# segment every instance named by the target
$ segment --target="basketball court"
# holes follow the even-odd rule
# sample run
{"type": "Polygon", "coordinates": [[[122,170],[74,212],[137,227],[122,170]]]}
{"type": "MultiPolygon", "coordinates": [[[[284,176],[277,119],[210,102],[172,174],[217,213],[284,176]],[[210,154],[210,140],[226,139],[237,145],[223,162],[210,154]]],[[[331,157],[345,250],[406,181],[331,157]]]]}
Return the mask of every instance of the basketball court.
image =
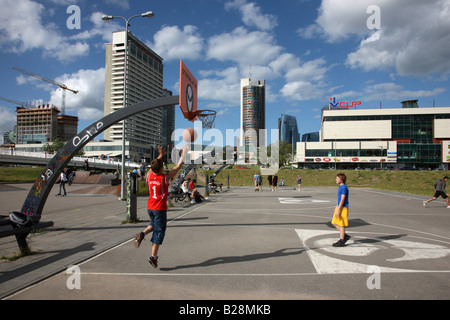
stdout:
{"type": "MultiPolygon", "coordinates": [[[[115,247],[94,256],[48,279],[15,294],[8,299],[65,299],[226,300],[368,299],[450,299],[450,211],[443,202],[435,201],[426,208],[422,207],[423,197],[370,190],[350,188],[350,225],[346,232],[352,237],[342,249],[331,246],[338,238],[338,231],[329,223],[337,200],[337,187],[303,187],[301,193],[293,187],[280,188],[276,193],[263,186],[264,191],[257,192],[251,187],[234,187],[221,193],[210,196],[209,200],[199,204],[178,203],[168,211],[169,222],[164,242],[159,251],[159,268],[155,269],[148,263],[151,247],[147,238],[137,250],[133,244],[134,234],[115,247]]],[[[209,128],[214,124],[215,111],[197,110],[196,99],[197,80],[180,64],[180,107],[187,120],[201,120],[204,128],[209,128]]],[[[149,222],[145,210],[140,210],[137,217],[144,221],[132,230],[143,230],[149,222]]],[[[139,207],[144,207],[147,199],[139,198],[139,207]]]]}
{"type": "MultiPolygon", "coordinates": [[[[78,265],[78,288],[74,288],[74,274],[64,272],[15,295],[13,299],[39,298],[44,299],[74,299],[223,300],[355,299],[450,299],[450,240],[448,232],[450,225],[450,211],[443,202],[434,201],[427,209],[422,206],[423,197],[360,189],[350,189],[350,225],[347,232],[352,237],[342,249],[331,246],[338,239],[338,232],[329,224],[337,196],[337,188],[307,187],[300,192],[287,188],[274,192],[255,192],[252,187],[238,187],[212,196],[202,204],[177,206],[169,210],[169,221],[165,241],[159,252],[159,269],[154,269],[147,261],[150,251],[150,245],[147,238],[137,250],[131,238],[119,245],[78,265]]],[[[143,228],[149,220],[141,213],[139,218],[148,220],[141,224],[143,228]]]]}

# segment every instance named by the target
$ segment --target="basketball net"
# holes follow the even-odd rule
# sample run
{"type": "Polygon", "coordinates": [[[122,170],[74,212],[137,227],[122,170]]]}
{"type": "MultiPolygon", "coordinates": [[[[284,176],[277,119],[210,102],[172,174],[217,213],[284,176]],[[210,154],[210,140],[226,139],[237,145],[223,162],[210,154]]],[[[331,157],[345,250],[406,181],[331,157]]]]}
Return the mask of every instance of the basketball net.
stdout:
{"type": "Polygon", "coordinates": [[[198,120],[202,122],[202,127],[205,129],[209,129],[213,128],[215,124],[216,112],[217,111],[211,110],[199,110],[194,112],[190,112],[188,118],[189,121],[193,121],[198,120]]]}

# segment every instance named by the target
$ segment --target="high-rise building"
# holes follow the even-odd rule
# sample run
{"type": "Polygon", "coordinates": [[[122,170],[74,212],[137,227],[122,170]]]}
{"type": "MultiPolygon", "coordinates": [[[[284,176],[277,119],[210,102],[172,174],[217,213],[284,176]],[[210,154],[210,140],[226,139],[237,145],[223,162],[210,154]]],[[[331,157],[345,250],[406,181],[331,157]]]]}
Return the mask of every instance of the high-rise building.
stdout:
{"type": "Polygon", "coordinates": [[[70,140],[77,135],[78,125],[78,117],[74,116],[64,115],[59,115],[57,118],[58,125],[57,128],[57,136],[61,138],[65,141],[69,141],[70,140]]]}
{"type": "MultiPolygon", "coordinates": [[[[163,97],[163,59],[128,31],[126,89],[126,107],[144,101],[163,97]]],[[[157,145],[163,144],[163,135],[162,131],[163,121],[163,108],[159,108],[140,113],[125,120],[125,139],[127,143],[125,154],[128,159],[139,161],[143,158],[150,159],[155,157],[157,150],[157,145]]],[[[113,42],[106,45],[105,83],[104,116],[123,108],[123,99],[125,44],[125,31],[113,32],[113,42]]],[[[105,140],[114,141],[122,141],[123,134],[122,129],[122,121],[105,130],[104,136],[105,140]]]]}
{"type": "Polygon", "coordinates": [[[279,117],[279,140],[281,141],[285,141],[289,143],[294,145],[294,148],[296,148],[296,142],[300,142],[300,138],[296,117],[284,114],[282,114],[280,119],[279,117]]]}
{"type": "Polygon", "coordinates": [[[57,119],[60,112],[56,107],[48,105],[44,106],[40,106],[32,108],[18,107],[16,108],[17,120],[17,144],[43,143],[55,141],[57,135],[57,129],[58,123],[57,119]]]}
{"type": "Polygon", "coordinates": [[[249,78],[241,79],[241,131],[240,144],[248,146],[249,145],[258,147],[265,145],[265,135],[259,135],[261,129],[265,129],[265,80],[259,80],[253,81],[249,78]]]}
{"type": "Polygon", "coordinates": [[[78,117],[65,115],[58,115],[61,111],[54,106],[44,105],[31,108],[19,107],[16,108],[17,120],[17,144],[35,144],[53,142],[58,137],[66,141],[70,140],[77,134],[78,122],[78,117]]]}

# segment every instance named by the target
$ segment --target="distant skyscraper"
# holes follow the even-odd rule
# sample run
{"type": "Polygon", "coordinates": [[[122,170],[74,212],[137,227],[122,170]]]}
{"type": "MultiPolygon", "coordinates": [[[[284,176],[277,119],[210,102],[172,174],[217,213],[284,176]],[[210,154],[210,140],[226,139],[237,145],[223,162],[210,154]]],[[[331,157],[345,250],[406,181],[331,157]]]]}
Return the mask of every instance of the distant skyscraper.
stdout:
{"type": "Polygon", "coordinates": [[[279,117],[279,127],[280,141],[285,141],[289,143],[290,144],[294,144],[294,148],[296,148],[296,142],[300,142],[300,138],[296,117],[284,114],[282,114],[280,119],[279,117]]]}
{"type": "MultiPolygon", "coordinates": [[[[144,101],[163,97],[163,69],[162,58],[129,32],[128,37],[127,73],[126,77],[127,81],[126,106],[132,105],[144,101]]],[[[132,160],[140,161],[141,157],[152,158],[156,153],[156,146],[163,143],[162,131],[163,121],[163,108],[159,108],[140,113],[125,120],[125,139],[128,144],[125,151],[127,156],[132,160]]],[[[113,32],[113,42],[106,45],[105,83],[104,116],[123,108],[124,57],[125,53],[125,31],[113,32]]],[[[122,121],[105,130],[104,136],[106,140],[122,141],[122,121]]]]}
{"type": "Polygon", "coordinates": [[[260,146],[265,145],[265,140],[260,141],[259,132],[260,129],[265,129],[265,80],[260,80],[252,81],[248,78],[244,79],[241,79],[241,131],[240,144],[245,145],[260,146]],[[256,134],[248,134],[248,132],[252,132],[256,134]]]}

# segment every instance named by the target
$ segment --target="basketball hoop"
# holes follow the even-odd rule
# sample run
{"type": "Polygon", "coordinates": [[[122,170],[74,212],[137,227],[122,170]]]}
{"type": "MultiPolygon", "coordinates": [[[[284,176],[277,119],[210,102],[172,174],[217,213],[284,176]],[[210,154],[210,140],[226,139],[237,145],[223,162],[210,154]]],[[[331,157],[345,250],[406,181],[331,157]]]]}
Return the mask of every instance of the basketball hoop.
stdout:
{"type": "Polygon", "coordinates": [[[202,127],[206,129],[210,129],[214,127],[214,123],[216,115],[216,111],[212,110],[197,110],[199,111],[189,112],[188,117],[187,117],[189,121],[193,121],[198,120],[202,122],[202,127]]]}

